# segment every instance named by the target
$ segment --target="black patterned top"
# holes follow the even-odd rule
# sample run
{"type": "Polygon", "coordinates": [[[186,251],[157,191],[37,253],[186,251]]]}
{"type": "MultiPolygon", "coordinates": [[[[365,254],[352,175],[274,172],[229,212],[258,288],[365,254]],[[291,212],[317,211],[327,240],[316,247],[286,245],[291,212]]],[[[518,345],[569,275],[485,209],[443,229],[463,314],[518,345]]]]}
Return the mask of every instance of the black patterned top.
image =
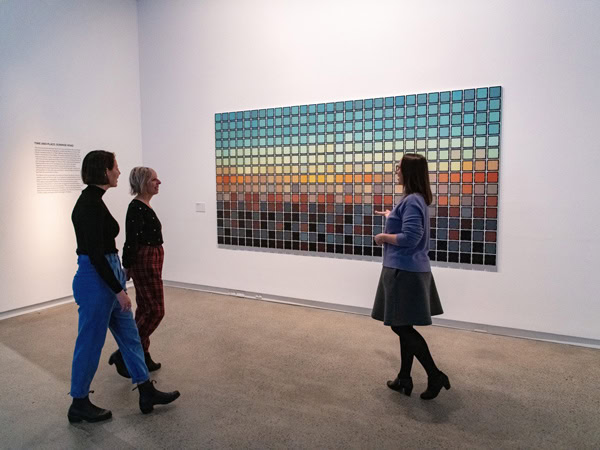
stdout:
{"type": "Polygon", "coordinates": [[[163,243],[162,230],[162,226],[154,210],[143,202],[139,200],[135,199],[130,202],[126,217],[126,238],[124,246],[122,263],[125,268],[130,268],[136,261],[137,254],[140,246],[153,245],[160,245],[163,243]]]}

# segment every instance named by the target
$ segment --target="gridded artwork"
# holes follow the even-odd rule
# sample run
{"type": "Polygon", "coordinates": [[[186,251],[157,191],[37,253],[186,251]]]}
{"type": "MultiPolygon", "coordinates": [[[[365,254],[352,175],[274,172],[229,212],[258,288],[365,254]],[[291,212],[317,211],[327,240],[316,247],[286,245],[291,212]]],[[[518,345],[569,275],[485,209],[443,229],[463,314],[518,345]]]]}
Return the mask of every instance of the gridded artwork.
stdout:
{"type": "Polygon", "coordinates": [[[417,153],[427,157],[434,200],[431,206],[431,260],[472,265],[496,266],[499,158],[501,111],[501,86],[459,90],[222,113],[215,114],[217,216],[218,243],[225,246],[272,249],[346,256],[353,258],[380,257],[383,249],[374,243],[373,236],[383,231],[385,220],[374,212],[394,207],[402,198],[402,186],[396,183],[395,166],[405,153],[417,153]]]}

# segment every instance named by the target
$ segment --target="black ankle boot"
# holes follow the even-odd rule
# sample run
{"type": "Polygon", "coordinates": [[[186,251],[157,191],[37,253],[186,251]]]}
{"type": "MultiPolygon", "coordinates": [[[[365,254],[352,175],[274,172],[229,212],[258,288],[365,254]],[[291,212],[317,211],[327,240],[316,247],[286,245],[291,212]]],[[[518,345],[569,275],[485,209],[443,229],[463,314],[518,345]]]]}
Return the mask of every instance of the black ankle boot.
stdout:
{"type": "Polygon", "coordinates": [[[387,382],[387,386],[391,389],[401,393],[403,392],[406,396],[410,396],[412,392],[413,388],[413,383],[411,377],[405,378],[401,378],[398,376],[395,380],[387,382]]]}
{"type": "Polygon", "coordinates": [[[155,371],[161,368],[161,364],[153,361],[148,351],[144,354],[145,358],[145,362],[149,372],[155,371]]]}
{"type": "Polygon", "coordinates": [[[89,399],[89,395],[83,398],[73,398],[73,401],[68,411],[68,419],[70,423],[75,423],[83,421],[92,422],[97,422],[106,420],[111,418],[112,414],[110,410],[103,409],[93,405],[89,399]]]}
{"type": "Polygon", "coordinates": [[[443,387],[447,390],[451,388],[450,384],[449,379],[443,372],[439,371],[437,375],[428,378],[428,385],[426,390],[420,395],[421,399],[430,400],[436,398],[443,387]]]}
{"type": "Polygon", "coordinates": [[[177,399],[180,395],[179,391],[165,392],[158,391],[154,386],[155,380],[149,380],[137,386],[140,394],[139,403],[140,409],[143,414],[149,414],[153,409],[153,405],[165,405],[170,403],[177,399]]]}
{"type": "Polygon", "coordinates": [[[126,378],[131,378],[122,356],[122,355],[119,349],[111,355],[108,361],[109,365],[115,365],[118,374],[126,378]]]}

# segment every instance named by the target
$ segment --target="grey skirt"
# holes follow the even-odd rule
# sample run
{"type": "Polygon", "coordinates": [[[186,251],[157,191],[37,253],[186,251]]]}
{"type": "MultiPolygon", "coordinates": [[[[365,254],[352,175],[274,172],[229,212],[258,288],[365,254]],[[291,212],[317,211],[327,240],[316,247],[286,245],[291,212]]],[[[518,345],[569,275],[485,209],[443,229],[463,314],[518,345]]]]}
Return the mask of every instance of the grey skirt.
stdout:
{"type": "Polygon", "coordinates": [[[432,272],[411,272],[387,267],[383,267],[380,278],[371,317],[384,323],[387,326],[420,325],[432,325],[431,317],[437,315],[444,314],[433,277],[432,272]]]}

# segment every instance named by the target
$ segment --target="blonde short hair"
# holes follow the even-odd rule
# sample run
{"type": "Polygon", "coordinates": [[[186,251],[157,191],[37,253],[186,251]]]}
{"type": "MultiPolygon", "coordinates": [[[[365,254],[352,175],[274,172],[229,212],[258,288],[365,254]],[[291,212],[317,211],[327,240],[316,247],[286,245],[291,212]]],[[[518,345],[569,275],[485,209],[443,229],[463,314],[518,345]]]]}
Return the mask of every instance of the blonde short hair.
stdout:
{"type": "Polygon", "coordinates": [[[129,176],[130,190],[131,194],[133,195],[144,194],[145,187],[150,180],[152,175],[152,169],[147,167],[134,167],[131,171],[129,176]]]}

